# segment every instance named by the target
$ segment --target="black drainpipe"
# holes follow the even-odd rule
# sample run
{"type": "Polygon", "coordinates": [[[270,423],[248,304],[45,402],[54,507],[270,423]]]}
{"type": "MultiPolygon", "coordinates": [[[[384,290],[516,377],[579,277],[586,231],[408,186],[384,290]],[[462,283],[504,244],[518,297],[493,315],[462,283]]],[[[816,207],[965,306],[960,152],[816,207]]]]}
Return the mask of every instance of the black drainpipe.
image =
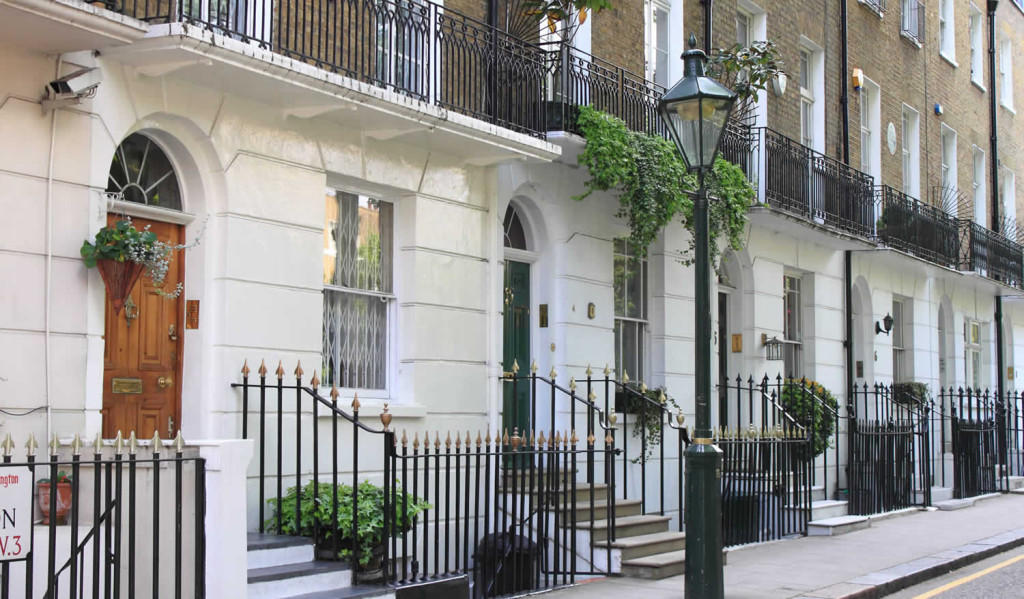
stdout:
{"type": "Polygon", "coordinates": [[[842,112],[842,138],[843,163],[849,165],[849,91],[848,87],[849,69],[848,34],[848,23],[847,0],[840,0],[841,14],[840,13],[841,27],[841,96],[840,100],[842,112]]]}
{"type": "MultiPolygon", "coordinates": [[[[989,32],[989,52],[990,140],[991,170],[992,228],[996,232],[1001,232],[999,197],[998,190],[998,148],[996,86],[995,18],[998,0],[988,0],[987,5],[989,32]]],[[[995,299],[996,349],[997,373],[997,394],[1000,399],[1005,397],[1005,387],[1004,383],[1005,369],[1003,315],[1002,297],[997,292],[995,299]]],[[[1000,456],[1000,464],[1006,469],[1007,457],[1005,420],[1002,416],[1002,404],[997,402],[998,441],[1000,456]]]]}
{"type": "Polygon", "coordinates": [[[712,39],[712,19],[713,15],[712,0],[701,0],[704,10],[704,50],[707,55],[711,57],[712,39]]]}

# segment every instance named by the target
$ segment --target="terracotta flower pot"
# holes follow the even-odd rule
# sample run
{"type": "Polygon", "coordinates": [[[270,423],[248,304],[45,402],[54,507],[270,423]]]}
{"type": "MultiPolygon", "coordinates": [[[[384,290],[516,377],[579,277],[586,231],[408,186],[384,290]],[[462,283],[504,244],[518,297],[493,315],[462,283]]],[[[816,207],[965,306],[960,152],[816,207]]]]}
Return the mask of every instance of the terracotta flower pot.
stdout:
{"type": "Polygon", "coordinates": [[[115,314],[119,314],[132,289],[142,274],[144,269],[143,265],[129,260],[122,262],[105,259],[99,259],[96,264],[105,285],[107,294],[111,301],[115,314]]]}
{"type": "MultiPolygon", "coordinates": [[[[56,522],[59,524],[66,522],[67,514],[71,507],[72,503],[72,492],[71,483],[63,482],[57,484],[56,522]]],[[[37,484],[37,503],[43,517],[43,525],[49,524],[52,513],[50,502],[51,496],[51,483],[45,482],[41,482],[37,484]]]]}

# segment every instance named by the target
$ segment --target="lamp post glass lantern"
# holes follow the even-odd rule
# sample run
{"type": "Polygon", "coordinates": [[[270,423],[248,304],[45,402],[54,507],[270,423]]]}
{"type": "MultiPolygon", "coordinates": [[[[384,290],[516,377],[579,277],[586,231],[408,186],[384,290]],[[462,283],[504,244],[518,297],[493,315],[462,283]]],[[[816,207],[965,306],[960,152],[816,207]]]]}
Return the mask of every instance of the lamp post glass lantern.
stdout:
{"type": "Polygon", "coordinates": [[[699,187],[694,203],[695,287],[695,401],[696,423],[693,442],[685,452],[685,492],[686,566],[684,591],[686,599],[720,599],[724,597],[721,518],[721,480],[722,452],[711,441],[710,410],[711,382],[711,321],[708,201],[703,175],[713,166],[724,129],[736,99],[735,93],[704,74],[705,53],[696,48],[696,38],[691,34],[689,40],[690,49],[684,55],[684,77],[663,96],[658,105],[658,111],[689,170],[698,173],[699,187]]]}

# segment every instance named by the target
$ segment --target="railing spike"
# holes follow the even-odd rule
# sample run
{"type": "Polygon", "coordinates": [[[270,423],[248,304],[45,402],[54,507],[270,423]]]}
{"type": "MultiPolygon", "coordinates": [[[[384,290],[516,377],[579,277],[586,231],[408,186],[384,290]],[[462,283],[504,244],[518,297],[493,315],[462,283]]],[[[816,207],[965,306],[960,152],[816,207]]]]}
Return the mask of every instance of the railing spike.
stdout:
{"type": "Polygon", "coordinates": [[[513,375],[517,375],[517,374],[520,369],[517,359],[514,358],[513,364],[512,367],[512,371],[513,375]]]}
{"type": "Polygon", "coordinates": [[[609,424],[614,427],[617,423],[617,415],[615,412],[614,408],[610,408],[608,413],[607,418],[609,424]]]}
{"type": "Polygon", "coordinates": [[[5,437],[3,443],[0,445],[3,449],[3,455],[6,457],[11,456],[15,445],[12,438],[10,433],[8,432],[5,437]]]}
{"type": "Polygon", "coordinates": [[[247,359],[246,359],[241,370],[241,375],[242,373],[243,377],[248,377],[250,373],[250,368],[249,370],[247,359]]]}
{"type": "Polygon", "coordinates": [[[447,431],[445,444],[446,450],[450,450],[452,444],[451,435],[450,431],[447,431]]]}
{"type": "Polygon", "coordinates": [[[571,444],[574,448],[577,445],[579,440],[575,429],[572,429],[571,437],[570,442],[571,440],[571,444]]]}
{"type": "Polygon", "coordinates": [[[296,377],[297,378],[301,380],[301,378],[304,373],[304,372],[301,366],[301,360],[299,360],[295,369],[294,373],[296,377]]]}
{"type": "Polygon", "coordinates": [[[439,431],[435,431],[435,451],[439,451],[441,444],[440,435],[439,431]]]}
{"type": "MultiPolygon", "coordinates": [[[[420,443],[418,435],[418,432],[414,432],[414,436],[413,445],[414,450],[418,450],[420,443]]],[[[403,441],[405,437],[404,433],[403,432],[403,441]]]]}
{"type": "Polygon", "coordinates": [[[641,380],[640,390],[642,394],[646,394],[648,389],[647,385],[643,382],[641,380]]]}
{"type": "Polygon", "coordinates": [[[574,395],[577,387],[577,384],[574,377],[570,377],[569,388],[571,393],[574,395]]]}
{"type": "Polygon", "coordinates": [[[588,396],[588,400],[591,404],[595,403],[597,397],[595,392],[592,388],[588,396]]]}
{"type": "Polygon", "coordinates": [[[130,432],[128,439],[128,445],[129,453],[133,455],[137,453],[138,447],[138,440],[134,430],[130,432]]]}
{"type": "Polygon", "coordinates": [[[102,433],[98,431],[95,437],[93,444],[94,450],[94,454],[98,454],[102,451],[103,443],[102,433]]]}
{"type": "Polygon", "coordinates": [[[279,360],[279,364],[275,373],[280,380],[285,375],[285,371],[283,368],[283,361],[279,360]]]}
{"type": "Polygon", "coordinates": [[[179,428],[175,437],[174,442],[176,453],[180,454],[184,452],[185,445],[185,441],[182,434],[181,429],[179,428]]]}
{"type": "Polygon", "coordinates": [[[310,380],[310,386],[315,393],[320,385],[320,381],[318,377],[318,373],[317,370],[314,370],[313,375],[310,380]]]}
{"type": "Polygon", "coordinates": [[[116,455],[120,455],[123,453],[125,446],[125,442],[121,430],[118,430],[115,436],[114,443],[114,450],[116,455]]]}
{"type": "Polygon", "coordinates": [[[467,428],[465,440],[465,445],[468,449],[469,448],[471,444],[471,439],[470,432],[467,428]]]}
{"type": "Polygon", "coordinates": [[[501,440],[502,441],[502,445],[507,446],[508,446],[510,441],[510,437],[507,428],[506,428],[504,432],[504,434],[501,440]]]}
{"type": "Polygon", "coordinates": [[[27,456],[34,456],[37,449],[38,445],[33,434],[31,432],[26,443],[27,456]]]}
{"type": "Polygon", "coordinates": [[[531,447],[536,447],[535,431],[531,429],[530,431],[529,440],[529,446],[531,447]]]}
{"type": "Polygon", "coordinates": [[[677,422],[681,427],[685,421],[685,416],[681,408],[680,408],[676,416],[677,422]]]}
{"type": "Polygon", "coordinates": [[[403,428],[401,439],[401,444],[403,448],[407,447],[408,442],[406,430],[404,429],[403,428]]]}
{"type": "Polygon", "coordinates": [[[628,370],[624,369],[623,372],[622,383],[627,385],[630,380],[628,373],[628,370]]]}
{"type": "Polygon", "coordinates": [[[455,439],[455,445],[457,453],[461,448],[462,444],[462,440],[461,436],[457,433],[455,439]]]}
{"type": "Polygon", "coordinates": [[[607,378],[611,373],[611,371],[609,366],[606,362],[606,365],[603,371],[603,373],[607,378]]]}
{"type": "Polygon", "coordinates": [[[477,448],[481,447],[482,441],[481,433],[478,428],[478,431],[475,442],[477,448]]]}
{"type": "Polygon", "coordinates": [[[554,366],[553,364],[549,373],[549,377],[553,382],[557,377],[557,373],[554,366]]]}
{"type": "Polygon", "coordinates": [[[262,377],[265,377],[268,371],[265,364],[265,360],[261,359],[261,364],[258,370],[258,374],[262,377]]]}
{"type": "Polygon", "coordinates": [[[587,370],[586,368],[585,374],[586,374],[588,379],[592,378],[593,372],[590,364],[588,362],[587,370]]]}
{"type": "Polygon", "coordinates": [[[389,405],[386,401],[383,405],[382,413],[380,415],[380,419],[382,423],[384,431],[389,431],[389,427],[392,421],[392,414],[389,413],[389,405]]]}
{"type": "Polygon", "coordinates": [[[610,431],[610,430],[606,432],[605,441],[606,446],[610,445],[613,443],[614,439],[610,431]]]}
{"type": "MultiPolygon", "coordinates": [[[[492,443],[492,439],[491,434],[489,428],[485,430],[485,444],[489,447],[492,443]]],[[[479,437],[479,432],[478,435],[479,437]]]]}
{"type": "Polygon", "coordinates": [[[537,363],[535,359],[533,359],[530,368],[531,374],[536,375],[538,368],[537,363]]]}
{"type": "Polygon", "coordinates": [[[538,440],[537,438],[538,443],[538,447],[544,447],[547,443],[547,439],[545,438],[544,431],[542,430],[539,435],[538,440]]]}
{"type": "Polygon", "coordinates": [[[162,447],[162,441],[158,430],[156,430],[151,440],[151,451],[155,453],[160,452],[162,447]]]}
{"type": "Polygon", "coordinates": [[[332,389],[330,393],[330,396],[333,403],[336,406],[340,393],[336,385],[332,383],[332,389]]]}
{"type": "Polygon", "coordinates": [[[357,413],[360,409],[361,405],[358,398],[358,393],[355,393],[351,405],[352,410],[357,413]]]}
{"type": "Polygon", "coordinates": [[[591,433],[589,433],[587,438],[587,442],[589,446],[593,446],[596,440],[594,435],[592,431],[591,433]]]}
{"type": "Polygon", "coordinates": [[[665,394],[663,389],[659,391],[659,395],[658,399],[661,404],[666,404],[667,400],[667,398],[665,394]]]}
{"type": "Polygon", "coordinates": [[[54,432],[51,440],[48,446],[50,450],[50,455],[52,456],[57,455],[59,448],[60,444],[57,433],[54,432]]]}

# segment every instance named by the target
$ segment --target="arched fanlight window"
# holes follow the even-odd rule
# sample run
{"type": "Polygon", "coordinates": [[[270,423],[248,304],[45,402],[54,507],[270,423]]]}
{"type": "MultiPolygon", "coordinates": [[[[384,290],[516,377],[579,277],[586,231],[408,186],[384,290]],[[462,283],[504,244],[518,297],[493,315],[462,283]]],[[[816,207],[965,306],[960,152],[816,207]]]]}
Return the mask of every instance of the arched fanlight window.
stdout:
{"type": "Polygon", "coordinates": [[[525,229],[520,216],[514,205],[510,204],[507,209],[504,218],[503,226],[504,230],[504,247],[513,249],[528,250],[525,229]]]}
{"type": "Polygon", "coordinates": [[[148,137],[138,133],[134,133],[121,142],[116,150],[111,164],[108,180],[107,193],[122,193],[125,201],[174,210],[182,210],[181,192],[173,166],[164,151],[148,137]]]}

